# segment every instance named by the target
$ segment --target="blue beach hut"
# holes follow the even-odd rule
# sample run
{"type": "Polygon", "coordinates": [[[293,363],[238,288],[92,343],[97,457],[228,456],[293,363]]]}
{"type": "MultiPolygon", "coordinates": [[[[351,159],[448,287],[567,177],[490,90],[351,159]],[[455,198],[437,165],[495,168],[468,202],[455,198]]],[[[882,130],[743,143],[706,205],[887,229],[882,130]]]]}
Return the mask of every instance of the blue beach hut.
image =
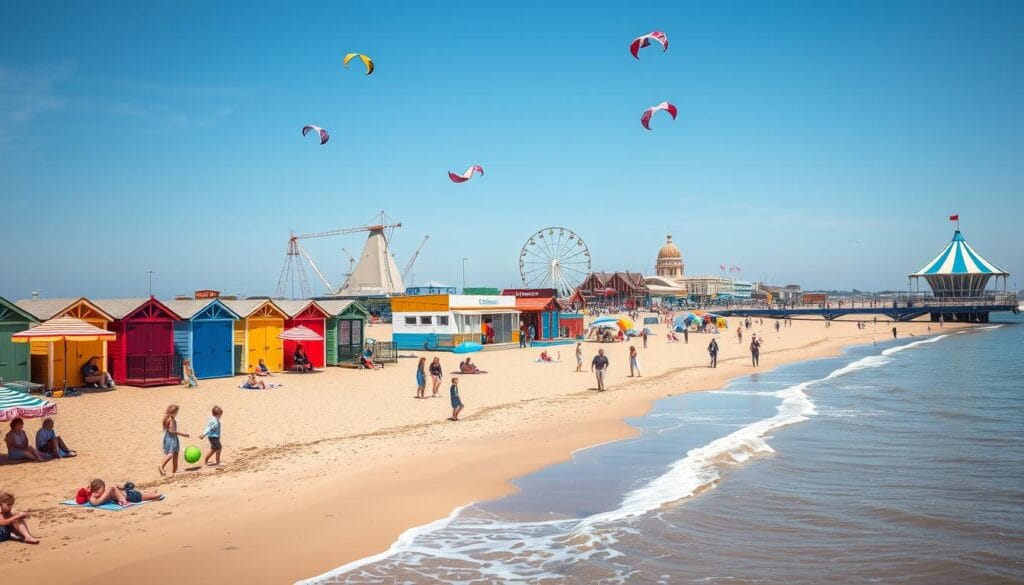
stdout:
{"type": "Polygon", "coordinates": [[[174,323],[174,341],[175,351],[184,358],[190,359],[197,378],[206,379],[232,376],[234,372],[234,347],[233,334],[234,322],[240,317],[220,301],[214,299],[179,300],[163,302],[166,306],[180,316],[182,320],[174,323]]]}

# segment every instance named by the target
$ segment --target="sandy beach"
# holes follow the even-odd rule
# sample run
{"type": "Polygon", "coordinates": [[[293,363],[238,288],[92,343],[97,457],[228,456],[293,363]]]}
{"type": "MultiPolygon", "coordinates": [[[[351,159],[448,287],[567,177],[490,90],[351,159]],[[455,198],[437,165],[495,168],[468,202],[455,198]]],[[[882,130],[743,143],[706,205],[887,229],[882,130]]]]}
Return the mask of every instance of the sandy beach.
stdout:
{"type": "MultiPolygon", "coordinates": [[[[572,345],[548,349],[562,358],[559,363],[538,363],[539,348],[476,353],[472,358],[488,374],[458,376],[465,409],[462,422],[449,422],[448,374],[438,398],[414,399],[416,360],[404,358],[378,371],[333,368],[313,374],[279,374],[272,379],[280,388],[257,391],[239,390],[240,378],[203,381],[196,391],[177,387],[120,390],[59,400],[58,431],[80,456],[62,461],[0,466],[0,488],[18,496],[16,510],[29,510],[32,529],[44,541],[37,547],[8,542],[1,546],[0,571],[12,581],[45,576],[49,583],[225,583],[291,583],[386,550],[405,529],[443,518],[457,507],[509,493],[512,479],[571,457],[571,451],[635,433],[623,419],[644,413],[655,398],[720,387],[729,379],[797,361],[837,354],[844,346],[891,338],[890,326],[881,321],[860,331],[852,321],[837,321],[827,329],[821,320],[794,321],[776,333],[771,320],[750,329],[764,339],[759,369],[750,366],[748,331],[739,344],[733,328],[720,334],[719,368],[707,368],[707,334],[690,334],[690,344],[666,342],[664,325],[655,327],[646,350],[636,338],[643,378],[628,378],[628,343],[584,343],[585,373],[576,373],[572,345]],[[197,438],[216,403],[224,409],[224,466],[214,468],[183,465],[176,477],[159,476],[161,415],[171,402],[180,404],[179,430],[193,436],[181,445],[208,446],[197,438]],[[113,512],[58,506],[94,477],[134,483],[167,494],[165,501],[113,512]],[[609,392],[597,393],[588,362],[600,347],[610,356],[609,392]]],[[[922,322],[898,324],[900,337],[927,335],[936,325],[922,322]]],[[[456,371],[459,356],[439,352],[446,373],[456,371]]],[[[366,335],[387,340],[390,327],[375,324],[366,335]]],[[[28,421],[25,428],[33,436],[40,422],[28,421]]],[[[432,352],[400,352],[429,357],[432,352]]]]}

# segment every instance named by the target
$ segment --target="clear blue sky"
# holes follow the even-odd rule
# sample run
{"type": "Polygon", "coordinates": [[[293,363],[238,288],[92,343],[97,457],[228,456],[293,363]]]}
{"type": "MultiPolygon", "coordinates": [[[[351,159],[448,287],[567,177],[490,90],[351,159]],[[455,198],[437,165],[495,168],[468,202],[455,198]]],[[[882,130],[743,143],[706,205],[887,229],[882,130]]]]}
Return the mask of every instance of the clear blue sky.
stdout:
{"type": "MultiPolygon", "coordinates": [[[[575,2],[71,3],[9,2],[0,21],[0,205],[4,240],[0,295],[19,299],[40,288],[45,296],[122,296],[146,294],[146,270],[154,270],[158,297],[209,287],[230,293],[271,294],[277,282],[289,229],[306,232],[365,224],[380,208],[404,223],[393,243],[401,267],[425,233],[432,236],[414,270],[417,279],[460,283],[464,255],[470,285],[508,286],[517,280],[518,250],[529,234],[546,225],[567,225],[587,239],[596,269],[652,271],[656,252],[670,229],[692,274],[717,272],[719,263],[741,265],[744,278],[816,288],[903,288],[906,275],[936,254],[952,235],[948,214],[960,212],[964,234],[976,248],[1024,284],[1024,251],[1019,234],[1024,156],[1024,2],[575,2]],[[657,29],[669,33],[671,50],[646,49],[638,62],[626,50],[632,37],[657,29]],[[649,133],[638,124],[642,110],[666,99],[681,110],[675,123],[658,114],[649,133]],[[339,63],[346,52],[368,53],[378,65],[372,77],[339,63]],[[333,138],[324,148],[298,134],[307,122],[330,129],[333,138]],[[483,164],[487,175],[456,186],[445,173],[483,164]]],[[[311,243],[310,250],[335,281],[348,268],[340,247],[358,252],[362,236],[311,243]]]]}

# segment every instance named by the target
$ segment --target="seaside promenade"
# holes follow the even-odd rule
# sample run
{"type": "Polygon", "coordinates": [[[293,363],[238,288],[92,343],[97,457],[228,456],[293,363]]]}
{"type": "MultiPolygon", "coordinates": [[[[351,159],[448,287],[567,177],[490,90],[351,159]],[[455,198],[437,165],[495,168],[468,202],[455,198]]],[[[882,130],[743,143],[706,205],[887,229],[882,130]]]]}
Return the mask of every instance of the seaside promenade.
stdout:
{"type": "MultiPolygon", "coordinates": [[[[732,328],[720,334],[719,368],[707,368],[708,334],[691,334],[689,344],[666,342],[664,325],[657,325],[645,351],[640,340],[610,344],[584,343],[585,372],[576,374],[572,346],[560,347],[560,363],[538,363],[539,347],[478,354],[474,359],[487,375],[458,375],[465,408],[461,422],[449,423],[448,384],[459,359],[449,353],[401,352],[440,358],[446,372],[439,399],[415,400],[414,358],[374,371],[333,368],[314,374],[280,374],[273,379],[283,387],[260,391],[239,390],[240,377],[201,382],[200,388],[120,388],[115,392],[60,399],[57,429],[79,455],[75,459],[0,467],[3,488],[17,494],[19,509],[28,510],[41,546],[5,545],[0,570],[12,583],[46,575],[48,583],[137,583],[143,574],[147,583],[284,583],[313,576],[350,561],[386,550],[403,530],[445,517],[456,507],[511,492],[510,480],[567,458],[575,450],[635,433],[622,419],[643,413],[654,399],[677,393],[720,387],[730,378],[753,373],[746,343],[737,343],[732,328]],[[193,435],[181,444],[206,446],[197,439],[214,404],[223,407],[224,467],[188,467],[169,479],[159,477],[161,413],[172,402],[180,405],[179,430],[193,435]],[[134,483],[166,493],[168,500],[114,513],[58,506],[95,477],[134,483]],[[588,362],[600,347],[611,359],[608,393],[597,393],[588,362]],[[636,345],[644,378],[628,378],[628,346],[636,345]]],[[[798,320],[777,332],[768,318],[750,330],[763,338],[760,372],[784,363],[837,354],[843,346],[891,338],[890,323],[859,330],[854,323],[837,322],[827,329],[821,320],[798,320]]],[[[934,323],[898,323],[900,337],[927,335],[934,323]]],[[[391,327],[375,324],[366,335],[387,340],[391,327]]],[[[30,420],[28,430],[33,434],[39,423],[30,420]]]]}

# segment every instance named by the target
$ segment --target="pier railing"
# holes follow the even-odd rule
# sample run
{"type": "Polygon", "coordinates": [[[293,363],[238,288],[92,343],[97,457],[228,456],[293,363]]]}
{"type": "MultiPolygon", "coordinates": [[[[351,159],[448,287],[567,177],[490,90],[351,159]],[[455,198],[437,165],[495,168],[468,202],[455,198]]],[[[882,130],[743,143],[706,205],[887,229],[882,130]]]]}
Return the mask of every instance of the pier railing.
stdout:
{"type": "Polygon", "coordinates": [[[774,302],[770,304],[756,300],[704,305],[709,309],[735,310],[748,309],[876,309],[909,309],[927,307],[937,312],[957,312],[957,309],[971,308],[1016,306],[1019,302],[1018,295],[1014,292],[1001,292],[987,295],[963,297],[941,297],[926,293],[906,293],[883,295],[868,295],[849,297],[833,297],[824,302],[811,303],[789,302],[774,302]]]}

